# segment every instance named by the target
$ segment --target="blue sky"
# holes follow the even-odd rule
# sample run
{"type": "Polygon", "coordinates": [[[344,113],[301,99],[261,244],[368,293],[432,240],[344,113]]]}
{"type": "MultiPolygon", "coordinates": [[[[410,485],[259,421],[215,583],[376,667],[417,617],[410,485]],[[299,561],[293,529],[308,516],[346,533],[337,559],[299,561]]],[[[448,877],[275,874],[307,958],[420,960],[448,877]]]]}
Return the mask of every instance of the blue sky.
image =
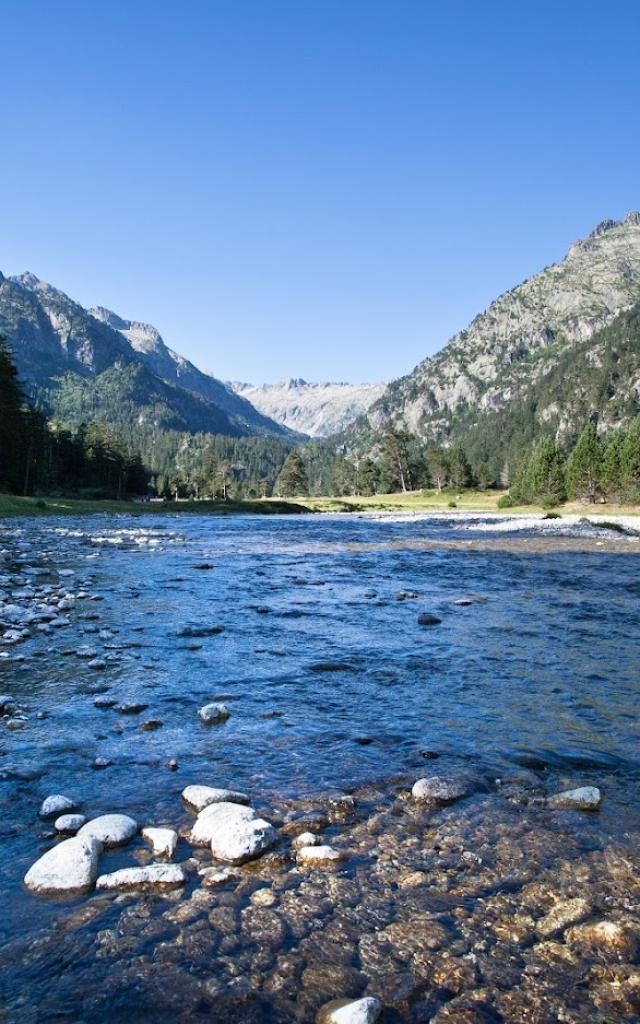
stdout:
{"type": "Polygon", "coordinates": [[[555,260],[600,220],[640,206],[639,67],[636,54],[640,15],[638,0],[531,2],[395,0],[250,0],[94,2],[22,0],[2,5],[1,51],[0,269],[6,274],[30,269],[87,305],[103,304],[126,317],[154,322],[170,345],[221,377],[262,382],[295,375],[318,380],[379,380],[401,375],[434,351],[501,292],[555,260]]]}

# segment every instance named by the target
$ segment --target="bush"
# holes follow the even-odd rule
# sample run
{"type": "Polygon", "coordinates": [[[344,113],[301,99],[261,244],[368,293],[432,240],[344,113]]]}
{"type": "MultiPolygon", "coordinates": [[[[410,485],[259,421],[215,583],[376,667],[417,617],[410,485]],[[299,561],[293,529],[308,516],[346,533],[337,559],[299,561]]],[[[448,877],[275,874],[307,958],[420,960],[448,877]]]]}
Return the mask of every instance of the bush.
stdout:
{"type": "Polygon", "coordinates": [[[499,508],[509,508],[514,507],[516,503],[511,496],[511,495],[507,494],[502,496],[498,499],[497,506],[499,508]]]}
{"type": "Polygon", "coordinates": [[[542,498],[541,502],[541,506],[546,509],[550,509],[554,508],[558,506],[559,502],[558,496],[553,494],[545,494],[542,498]]]}
{"type": "Polygon", "coordinates": [[[447,503],[447,507],[452,508],[457,508],[457,503],[454,501],[452,500],[447,503]]]}

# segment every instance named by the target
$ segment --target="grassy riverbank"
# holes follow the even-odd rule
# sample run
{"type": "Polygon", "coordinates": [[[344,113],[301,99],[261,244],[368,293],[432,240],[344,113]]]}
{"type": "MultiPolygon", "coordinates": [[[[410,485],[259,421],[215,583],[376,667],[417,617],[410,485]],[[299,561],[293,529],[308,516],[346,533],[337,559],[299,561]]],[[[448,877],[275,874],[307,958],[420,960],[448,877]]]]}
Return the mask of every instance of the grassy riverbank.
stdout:
{"type": "Polygon", "coordinates": [[[172,513],[192,513],[214,515],[225,515],[239,512],[265,514],[293,514],[310,511],[305,505],[295,499],[287,500],[272,499],[239,502],[225,501],[188,501],[144,502],[109,500],[95,500],[68,498],[27,498],[4,494],[0,494],[0,517],[60,515],[88,515],[102,513],[113,513],[137,515],[172,513]]]}
{"type": "MultiPolygon", "coordinates": [[[[236,513],[279,514],[315,513],[456,511],[463,512],[497,512],[518,515],[549,513],[540,506],[520,506],[500,509],[497,502],[506,492],[470,490],[461,493],[422,491],[394,494],[346,497],[302,497],[237,501],[183,501],[145,502],[64,498],[26,498],[0,493],[0,517],[58,515],[87,515],[105,513],[140,515],[171,513],[187,513],[205,515],[223,515],[236,513]]],[[[640,505],[627,506],[611,504],[584,504],[573,502],[557,507],[551,514],[571,514],[608,517],[623,515],[640,515],[640,505]]]]}
{"type": "Polygon", "coordinates": [[[497,502],[508,492],[504,491],[469,489],[463,492],[412,491],[414,492],[336,498],[332,497],[306,497],[287,499],[304,504],[311,512],[355,512],[360,511],[377,512],[419,512],[423,511],[496,512],[509,515],[554,514],[598,515],[605,517],[620,515],[640,515],[640,506],[633,505],[566,503],[551,510],[536,505],[528,505],[500,508],[497,502]]]}

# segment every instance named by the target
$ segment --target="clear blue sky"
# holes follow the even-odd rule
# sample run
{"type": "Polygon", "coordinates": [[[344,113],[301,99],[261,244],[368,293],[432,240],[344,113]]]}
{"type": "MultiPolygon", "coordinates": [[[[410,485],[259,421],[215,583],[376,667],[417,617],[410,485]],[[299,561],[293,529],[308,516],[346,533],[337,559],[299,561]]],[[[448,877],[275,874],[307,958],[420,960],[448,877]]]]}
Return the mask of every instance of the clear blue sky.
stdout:
{"type": "Polygon", "coordinates": [[[365,0],[266,0],[39,2],[2,3],[0,54],[2,153],[0,164],[0,268],[6,274],[30,269],[87,305],[103,304],[126,317],[154,322],[170,345],[221,377],[256,381],[303,375],[309,379],[380,380],[402,374],[435,350],[502,291],[559,257],[600,220],[640,206],[639,62],[640,4],[637,0],[504,0],[365,0]]]}

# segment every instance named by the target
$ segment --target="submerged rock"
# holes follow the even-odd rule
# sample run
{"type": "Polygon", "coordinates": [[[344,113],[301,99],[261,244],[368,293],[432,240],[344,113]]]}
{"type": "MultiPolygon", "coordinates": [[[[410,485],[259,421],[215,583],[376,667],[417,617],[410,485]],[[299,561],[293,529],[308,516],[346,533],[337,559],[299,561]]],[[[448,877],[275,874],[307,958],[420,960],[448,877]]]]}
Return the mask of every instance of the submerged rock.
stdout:
{"type": "Polygon", "coordinates": [[[596,923],[589,922],[568,928],[564,936],[565,940],[570,946],[586,947],[594,947],[598,949],[611,950],[629,960],[636,960],[640,944],[640,933],[615,921],[603,920],[596,923]]]}
{"type": "Polygon", "coordinates": [[[142,867],[136,867],[126,868],[100,876],[96,883],[97,889],[110,890],[148,889],[157,890],[180,887],[185,884],[187,876],[182,866],[174,864],[153,864],[142,867]]]}
{"type": "Polygon", "coordinates": [[[198,712],[200,719],[206,724],[214,724],[223,722],[228,719],[230,714],[226,706],[222,703],[215,702],[203,706],[198,712]]]}
{"type": "Polygon", "coordinates": [[[305,846],[298,849],[296,859],[298,864],[302,866],[313,867],[330,867],[335,866],[344,860],[344,854],[327,845],[315,845],[311,846],[305,846]]]}
{"type": "Polygon", "coordinates": [[[146,827],[142,829],[142,837],[151,847],[153,854],[158,857],[164,857],[170,860],[176,849],[178,837],[176,832],[172,829],[165,827],[146,827]]]}
{"type": "Polygon", "coordinates": [[[354,1000],[333,1000],[322,1007],[317,1015],[317,1024],[375,1024],[381,1014],[382,1006],[378,999],[371,997],[366,997],[354,1000]]]}
{"type": "Polygon", "coordinates": [[[593,811],[598,810],[602,801],[602,795],[599,788],[591,786],[586,786],[565,791],[550,797],[547,801],[550,807],[572,809],[588,811],[593,811]]]}
{"type": "Polygon", "coordinates": [[[80,837],[91,837],[97,839],[106,849],[126,844],[131,840],[138,830],[138,826],[134,819],[126,815],[115,813],[100,816],[87,822],[81,829],[78,835],[80,837]]]}
{"type": "Polygon", "coordinates": [[[442,619],[435,615],[431,613],[421,613],[418,617],[417,621],[419,625],[424,626],[434,626],[442,623],[442,619]]]}
{"type": "Polygon", "coordinates": [[[292,842],[292,847],[297,850],[307,847],[320,846],[322,843],[322,837],[316,834],[308,831],[295,836],[292,842]]]}
{"type": "Polygon", "coordinates": [[[214,803],[225,802],[237,804],[249,804],[249,797],[242,792],[221,788],[212,787],[204,785],[189,785],[182,792],[182,799],[189,808],[199,812],[214,803]]]}
{"type": "Polygon", "coordinates": [[[29,869],[24,879],[25,886],[32,892],[43,895],[70,895],[89,891],[93,886],[96,879],[99,853],[102,845],[92,836],[76,836],[62,842],[48,851],[29,869]]]}
{"type": "Polygon", "coordinates": [[[201,877],[203,886],[207,888],[216,888],[222,885],[237,882],[242,879],[242,874],[232,869],[226,868],[207,867],[200,869],[198,873],[201,877]]]}
{"type": "Polygon", "coordinates": [[[429,801],[439,804],[451,803],[467,795],[470,791],[470,787],[466,780],[454,776],[448,777],[436,775],[417,780],[412,789],[412,796],[418,801],[429,801]]]}
{"type": "Polygon", "coordinates": [[[43,818],[47,818],[60,815],[76,809],[77,803],[69,797],[59,794],[54,794],[46,797],[40,808],[39,815],[43,818]]]}
{"type": "Polygon", "coordinates": [[[550,938],[561,933],[565,928],[582,920],[591,913],[591,905],[583,897],[559,901],[537,924],[537,933],[544,938],[550,938]]]}

